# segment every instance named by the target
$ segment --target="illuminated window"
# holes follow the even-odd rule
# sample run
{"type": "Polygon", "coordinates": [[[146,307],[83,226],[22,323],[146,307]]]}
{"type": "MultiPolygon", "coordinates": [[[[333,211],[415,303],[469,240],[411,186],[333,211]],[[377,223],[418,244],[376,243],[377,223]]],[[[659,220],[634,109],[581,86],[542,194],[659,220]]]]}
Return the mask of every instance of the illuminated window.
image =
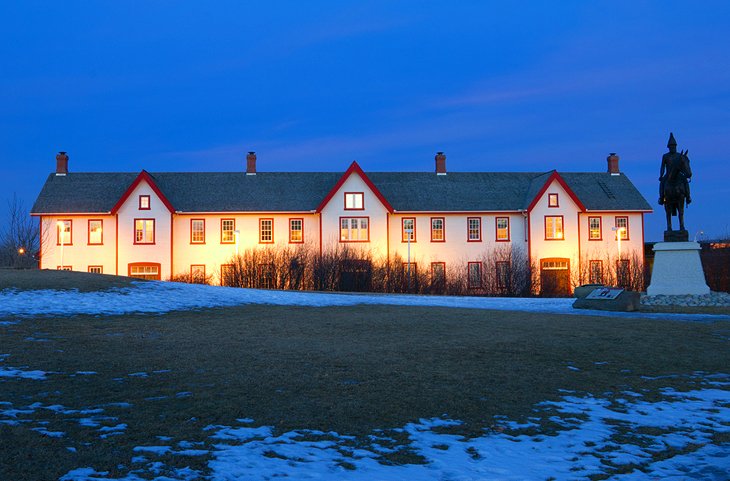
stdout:
{"type": "Polygon", "coordinates": [[[364,194],[360,193],[347,192],[345,195],[345,210],[364,210],[364,194]]]}
{"type": "Polygon", "coordinates": [[[205,219],[191,219],[191,244],[205,244],[205,219]]]}
{"type": "Polygon", "coordinates": [[[160,280],[160,266],[157,264],[138,264],[134,265],[129,265],[129,273],[130,277],[140,278],[150,280],[160,280]]]}
{"type": "Polygon", "coordinates": [[[57,245],[72,245],[72,220],[61,220],[57,222],[57,245]]]}
{"type": "Polygon", "coordinates": [[[65,265],[67,266],[57,266],[57,270],[71,271],[72,270],[72,266],[65,265]]]}
{"type": "Polygon", "coordinates": [[[416,222],[415,218],[402,218],[402,242],[406,242],[410,240],[412,242],[416,242],[416,222]]]}
{"type": "Polygon", "coordinates": [[[507,288],[510,284],[510,263],[507,261],[496,261],[496,280],[498,288],[507,288]]]}
{"type": "Polygon", "coordinates": [[[88,266],[88,272],[91,273],[102,274],[103,272],[103,267],[98,265],[96,266],[88,266]]]}
{"type": "Polygon", "coordinates": [[[221,243],[235,243],[235,219],[221,219],[221,243]]]}
{"type": "Polygon", "coordinates": [[[290,223],[289,240],[290,243],[303,243],[303,219],[299,218],[294,219],[290,219],[289,222],[290,223]]]}
{"type": "Polygon", "coordinates": [[[103,220],[88,220],[88,245],[103,245],[103,220]]]}
{"type": "Polygon", "coordinates": [[[589,283],[596,284],[603,284],[603,264],[601,260],[591,260],[589,268],[589,283]]]}
{"type": "Polygon", "coordinates": [[[139,210],[150,210],[150,196],[148,195],[140,195],[139,198],[139,210]]]}
{"type": "Polygon", "coordinates": [[[589,240],[602,240],[602,232],[601,217],[588,217],[589,227],[589,240]]]}
{"type": "Polygon", "coordinates": [[[563,216],[545,216],[545,240],[564,240],[563,221],[563,216]]]}
{"type": "Polygon", "coordinates": [[[155,219],[134,219],[135,233],[134,244],[155,244],[155,219]]]}
{"type": "Polygon", "coordinates": [[[273,219],[259,219],[259,243],[273,243],[273,219]]]}
{"type": "Polygon", "coordinates": [[[617,229],[617,237],[620,231],[621,236],[621,240],[629,240],[629,225],[627,216],[616,216],[615,219],[615,226],[617,229]]]}
{"type": "Polygon", "coordinates": [[[467,217],[468,235],[467,240],[470,242],[476,242],[481,241],[481,218],[477,217],[467,217]]]}
{"type": "Polygon", "coordinates": [[[365,242],[369,241],[368,217],[358,217],[346,218],[344,217],[340,219],[341,226],[340,228],[341,232],[340,239],[341,242],[365,242]]]}
{"type": "Polygon", "coordinates": [[[559,207],[559,198],[557,193],[552,193],[548,194],[548,207],[555,208],[555,207],[559,207]]]}
{"type": "Polygon", "coordinates": [[[481,262],[468,262],[468,271],[467,276],[468,288],[477,288],[481,287],[482,283],[482,278],[481,274],[482,266],[481,262]]]}
{"type": "Polygon", "coordinates": [[[509,217],[496,217],[496,241],[510,241],[509,224],[509,217]]]}
{"type": "Polygon", "coordinates": [[[445,219],[441,217],[431,218],[431,242],[445,242],[445,219]]]}

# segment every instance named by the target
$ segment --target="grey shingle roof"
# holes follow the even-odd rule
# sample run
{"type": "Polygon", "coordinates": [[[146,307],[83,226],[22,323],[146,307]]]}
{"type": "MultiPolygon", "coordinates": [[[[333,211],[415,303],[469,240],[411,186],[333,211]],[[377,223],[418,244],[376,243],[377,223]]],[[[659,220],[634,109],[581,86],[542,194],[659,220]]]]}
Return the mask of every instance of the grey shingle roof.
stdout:
{"type": "MultiPolygon", "coordinates": [[[[261,172],[252,177],[242,172],[227,173],[223,172],[207,173],[190,172],[186,173],[154,173],[150,174],[177,212],[314,211],[341,177],[343,172],[261,172]]],[[[444,176],[422,172],[365,172],[396,211],[513,211],[525,209],[553,172],[541,173],[480,172],[476,173],[451,172],[444,176]]],[[[70,173],[65,176],[50,174],[33,207],[32,213],[74,213],[109,212],[138,175],[134,173],[70,173]]],[[[607,173],[559,173],[588,210],[651,210],[650,206],[624,174],[613,176],[607,173]]]]}

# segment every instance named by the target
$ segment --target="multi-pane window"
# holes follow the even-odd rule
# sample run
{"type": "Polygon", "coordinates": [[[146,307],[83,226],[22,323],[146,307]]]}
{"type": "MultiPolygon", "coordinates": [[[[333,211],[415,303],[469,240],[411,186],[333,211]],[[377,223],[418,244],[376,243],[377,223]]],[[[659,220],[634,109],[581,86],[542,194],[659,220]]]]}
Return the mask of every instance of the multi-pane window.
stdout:
{"type": "Polygon", "coordinates": [[[545,216],[545,240],[564,240],[563,221],[563,216],[545,216]]]}
{"type": "Polygon", "coordinates": [[[65,265],[63,266],[57,266],[57,270],[72,271],[72,266],[65,265]]]}
{"type": "Polygon", "coordinates": [[[233,264],[221,264],[220,269],[220,277],[221,277],[220,281],[222,286],[234,286],[234,272],[235,272],[233,264]]]}
{"type": "Polygon", "coordinates": [[[160,270],[159,265],[145,264],[141,264],[139,265],[133,265],[129,267],[129,271],[130,277],[133,277],[151,280],[160,280],[160,270]]]}
{"type": "Polygon", "coordinates": [[[134,244],[155,244],[155,219],[134,219],[135,233],[134,244]]]}
{"type": "Polygon", "coordinates": [[[409,263],[407,262],[403,262],[402,265],[403,267],[403,271],[406,276],[410,275],[412,279],[413,278],[417,277],[417,263],[413,262],[409,263]]]}
{"type": "Polygon", "coordinates": [[[142,210],[150,210],[150,196],[148,195],[140,195],[139,198],[139,209],[142,210]]]}
{"type": "Polygon", "coordinates": [[[340,242],[364,242],[369,240],[368,217],[358,217],[346,218],[340,218],[340,242]]]}
{"type": "Polygon", "coordinates": [[[510,241],[509,224],[509,217],[496,217],[496,241],[510,241]]]}
{"type": "Polygon", "coordinates": [[[205,244],[205,219],[191,219],[191,243],[196,244],[205,244]]]}
{"type": "Polygon", "coordinates": [[[206,283],[206,266],[201,264],[199,265],[190,265],[190,282],[197,283],[206,283]]]}
{"type": "Polygon", "coordinates": [[[364,194],[360,192],[359,193],[351,192],[345,192],[345,210],[364,210],[364,194]]]}
{"type": "Polygon", "coordinates": [[[415,218],[402,218],[402,242],[416,242],[416,222],[415,218]]]}
{"type": "Polygon", "coordinates": [[[431,282],[433,286],[443,288],[445,285],[445,262],[431,262],[431,282]]]}
{"type": "Polygon", "coordinates": [[[260,264],[258,267],[258,287],[263,288],[275,288],[275,270],[273,264],[260,264]]]}
{"type": "Polygon", "coordinates": [[[496,261],[496,279],[498,288],[507,288],[510,284],[510,263],[507,261],[496,261]]]}
{"type": "Polygon", "coordinates": [[[88,220],[88,245],[99,245],[103,244],[103,230],[102,228],[103,224],[103,220],[88,220]]]}
{"type": "Polygon", "coordinates": [[[273,230],[273,219],[268,218],[266,219],[259,219],[259,243],[274,243],[273,230]]]}
{"type": "Polygon", "coordinates": [[[235,243],[235,219],[221,219],[221,243],[235,243]]]}
{"type": "Polygon", "coordinates": [[[559,207],[559,198],[557,193],[549,193],[548,196],[548,207],[555,208],[555,207],[559,207]]]}
{"type": "Polygon", "coordinates": [[[289,243],[303,243],[303,219],[299,218],[289,220],[290,227],[289,232],[289,243]]]}
{"type": "Polygon", "coordinates": [[[61,220],[57,222],[57,245],[72,245],[72,220],[68,220],[61,220]]]}
{"type": "Polygon", "coordinates": [[[588,217],[589,229],[589,240],[602,240],[602,232],[601,217],[588,217]]]}
{"type": "Polygon", "coordinates": [[[620,233],[621,240],[629,240],[629,231],[628,216],[616,216],[615,219],[615,226],[617,230],[617,239],[620,233]]]}
{"type": "Polygon", "coordinates": [[[467,276],[468,288],[477,288],[481,287],[482,283],[482,278],[481,274],[482,266],[481,262],[469,262],[467,276]]]}
{"type": "Polygon", "coordinates": [[[467,217],[467,240],[470,242],[474,242],[481,241],[481,218],[477,217],[467,217]]]}
{"type": "Polygon", "coordinates": [[[603,264],[601,260],[591,260],[589,266],[589,283],[594,284],[603,284],[603,264]]]}
{"type": "Polygon", "coordinates": [[[441,217],[437,217],[435,218],[431,218],[431,242],[445,242],[445,219],[441,217]]]}
{"type": "Polygon", "coordinates": [[[95,265],[97,266],[88,266],[88,272],[91,273],[102,274],[103,272],[103,267],[99,265],[95,265]]]}

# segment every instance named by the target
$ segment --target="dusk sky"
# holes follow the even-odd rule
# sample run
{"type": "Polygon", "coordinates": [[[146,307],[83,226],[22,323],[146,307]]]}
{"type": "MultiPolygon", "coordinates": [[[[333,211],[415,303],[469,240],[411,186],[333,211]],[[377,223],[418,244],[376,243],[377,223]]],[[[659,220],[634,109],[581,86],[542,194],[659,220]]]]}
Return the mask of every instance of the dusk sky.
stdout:
{"type": "Polygon", "coordinates": [[[455,2],[243,2],[237,1],[5,2],[0,8],[3,27],[0,31],[0,140],[5,172],[0,181],[4,199],[16,193],[30,208],[60,150],[69,151],[69,171],[239,171],[245,169],[245,152],[257,151],[259,171],[344,171],[354,159],[367,171],[433,171],[435,152],[445,151],[450,171],[605,171],[608,152],[619,153],[621,171],[628,175],[657,211],[647,216],[646,240],[661,240],[665,214],[657,209],[659,165],[671,130],[682,149],[689,149],[693,172],[693,202],[686,216],[691,239],[701,229],[709,238],[730,234],[730,214],[726,205],[730,186],[730,2],[676,2],[455,2]]]}

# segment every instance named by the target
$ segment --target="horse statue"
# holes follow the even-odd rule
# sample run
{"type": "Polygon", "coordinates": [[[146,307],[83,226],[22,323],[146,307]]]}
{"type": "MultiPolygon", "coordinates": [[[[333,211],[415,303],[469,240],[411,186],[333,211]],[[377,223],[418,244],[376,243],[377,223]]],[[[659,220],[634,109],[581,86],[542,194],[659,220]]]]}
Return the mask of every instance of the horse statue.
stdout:
{"type": "Polygon", "coordinates": [[[667,224],[667,231],[672,232],[672,216],[678,217],[680,231],[686,231],[684,223],[684,215],[685,205],[691,202],[689,189],[689,185],[692,175],[688,151],[683,151],[677,155],[665,155],[666,162],[662,166],[662,170],[666,169],[666,173],[662,179],[663,185],[661,203],[663,203],[665,209],[667,224]]]}

